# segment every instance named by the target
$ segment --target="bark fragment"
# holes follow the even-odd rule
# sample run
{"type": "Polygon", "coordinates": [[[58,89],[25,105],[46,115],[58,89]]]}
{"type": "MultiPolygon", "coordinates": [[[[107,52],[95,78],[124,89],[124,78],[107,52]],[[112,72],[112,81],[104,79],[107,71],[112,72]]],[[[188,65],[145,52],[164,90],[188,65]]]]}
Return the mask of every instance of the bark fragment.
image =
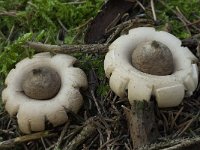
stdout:
{"type": "Polygon", "coordinates": [[[159,134],[156,123],[155,123],[154,104],[153,102],[139,101],[134,101],[134,103],[131,107],[131,109],[128,108],[123,106],[124,110],[124,112],[126,116],[131,137],[133,146],[133,149],[137,149],[143,146],[151,143],[155,141],[159,135],[159,134]]]}

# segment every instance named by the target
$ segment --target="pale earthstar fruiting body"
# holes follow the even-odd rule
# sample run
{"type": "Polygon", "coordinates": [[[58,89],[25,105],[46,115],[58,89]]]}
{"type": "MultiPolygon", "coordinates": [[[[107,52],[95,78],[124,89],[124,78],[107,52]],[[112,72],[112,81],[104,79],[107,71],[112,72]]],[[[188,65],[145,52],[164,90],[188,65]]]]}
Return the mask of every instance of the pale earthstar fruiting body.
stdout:
{"type": "MultiPolygon", "coordinates": [[[[163,31],[155,31],[155,29],[150,27],[139,27],[129,31],[129,34],[121,36],[112,43],[109,47],[109,52],[106,54],[104,62],[104,68],[106,75],[109,79],[109,83],[111,88],[118,96],[122,97],[126,96],[126,90],[128,93],[128,98],[131,104],[132,104],[134,100],[144,100],[149,101],[152,95],[156,100],[159,107],[171,107],[179,105],[185,96],[189,96],[192,95],[197,86],[198,82],[198,68],[196,63],[198,60],[190,51],[187,47],[182,47],[180,40],[171,34],[163,31]],[[166,74],[156,75],[151,74],[141,70],[133,66],[135,60],[132,60],[133,51],[144,43],[153,42],[151,41],[155,41],[161,43],[167,47],[171,52],[173,60],[169,62],[171,65],[173,71],[166,74]]],[[[155,61],[154,65],[157,63],[155,61]]]]}
{"type": "MultiPolygon", "coordinates": [[[[17,115],[17,119],[19,127],[22,132],[27,134],[33,131],[41,131],[45,129],[45,121],[50,122],[53,126],[57,126],[62,124],[68,121],[68,118],[66,110],[72,111],[75,113],[77,113],[83,103],[83,98],[78,88],[86,89],[88,85],[86,75],[81,69],[72,67],[76,60],[74,57],[68,55],[62,54],[58,54],[53,56],[49,53],[40,53],[33,56],[33,58],[27,58],[19,62],[16,66],[16,68],[11,70],[6,79],[5,83],[7,87],[3,90],[2,95],[2,99],[6,109],[11,116],[17,115]],[[36,79],[37,82],[44,78],[43,82],[48,81],[54,78],[55,80],[53,84],[37,83],[33,89],[35,92],[31,93],[25,92],[23,90],[28,88],[26,86],[31,86],[32,80],[36,79]],[[54,86],[58,86],[57,87],[53,94],[48,94],[49,90],[51,91],[54,86]],[[35,89],[37,86],[39,89],[42,84],[44,87],[40,88],[44,91],[40,92],[35,89]],[[32,95],[39,94],[38,99],[32,98],[32,95]],[[49,86],[47,92],[43,88],[49,86]],[[45,92],[44,96],[40,93],[45,92]],[[50,72],[50,75],[44,75],[50,72]],[[31,79],[28,84],[27,80],[28,80],[31,79]],[[49,97],[49,99],[46,98],[49,97]]],[[[33,87],[29,87],[30,91],[33,87]]]]}

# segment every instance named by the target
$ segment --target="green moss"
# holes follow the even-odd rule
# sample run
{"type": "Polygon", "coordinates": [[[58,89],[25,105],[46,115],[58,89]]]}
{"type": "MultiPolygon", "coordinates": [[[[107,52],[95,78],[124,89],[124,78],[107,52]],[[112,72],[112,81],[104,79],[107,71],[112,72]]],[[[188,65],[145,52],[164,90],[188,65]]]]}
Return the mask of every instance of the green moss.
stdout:
{"type": "Polygon", "coordinates": [[[0,16],[0,70],[0,74],[4,79],[7,74],[14,65],[19,61],[25,57],[29,56],[34,52],[29,49],[22,47],[27,40],[31,40],[50,43],[53,44],[57,44],[57,36],[60,29],[62,28],[58,20],[67,28],[68,32],[64,42],[68,43],[72,43],[77,31],[75,28],[90,18],[96,15],[103,1],[104,0],[88,0],[83,3],[79,4],[70,4],[69,1],[59,0],[35,0],[31,1],[23,0],[19,0],[13,1],[10,0],[6,1],[0,1],[0,11],[7,11],[14,10],[17,12],[15,17],[5,16],[0,16]],[[8,39],[9,35],[11,37],[8,39]]]}
{"type": "Polygon", "coordinates": [[[27,33],[17,39],[11,44],[6,45],[1,53],[0,58],[0,69],[1,67],[0,73],[1,77],[5,77],[10,69],[14,67],[14,64],[19,61],[23,58],[29,56],[31,56],[32,53],[33,52],[26,49],[22,46],[26,41],[31,39],[32,35],[32,33],[27,33]]]}
{"type": "MultiPolygon", "coordinates": [[[[180,20],[175,13],[176,11],[180,10],[181,13],[191,22],[192,22],[199,19],[198,17],[200,16],[199,5],[200,7],[200,1],[198,0],[184,0],[186,1],[178,0],[164,0],[164,6],[161,2],[157,2],[155,7],[156,9],[156,13],[161,24],[162,27],[163,25],[164,27],[165,23],[169,23],[171,27],[172,33],[182,39],[190,37],[191,35],[186,29],[186,28],[182,22],[180,20]]],[[[194,34],[198,32],[194,30],[191,30],[192,34],[194,34]]]]}

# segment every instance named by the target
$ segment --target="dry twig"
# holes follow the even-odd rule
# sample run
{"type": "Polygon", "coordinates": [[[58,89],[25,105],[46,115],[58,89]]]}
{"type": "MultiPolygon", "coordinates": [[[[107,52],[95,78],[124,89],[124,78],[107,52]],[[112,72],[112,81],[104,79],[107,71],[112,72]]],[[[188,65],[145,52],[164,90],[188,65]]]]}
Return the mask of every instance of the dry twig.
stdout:
{"type": "Polygon", "coordinates": [[[96,130],[96,127],[94,118],[90,118],[85,124],[80,133],[69,143],[68,144],[63,150],[76,150],[79,145],[81,144],[92,135],[93,135],[96,130]]]}
{"type": "Polygon", "coordinates": [[[154,21],[157,21],[156,13],[155,12],[154,2],[155,1],[151,0],[151,7],[154,21]]]}
{"type": "Polygon", "coordinates": [[[170,140],[165,141],[167,142],[156,143],[158,144],[153,144],[149,146],[145,146],[145,147],[138,149],[141,150],[185,150],[187,149],[198,150],[200,145],[200,137],[194,137],[196,138],[188,139],[182,139],[170,140]]]}
{"type": "Polygon", "coordinates": [[[0,16],[7,16],[16,17],[17,13],[14,9],[13,11],[0,11],[0,16]]]}
{"type": "Polygon", "coordinates": [[[59,53],[63,53],[67,54],[77,52],[88,53],[92,53],[105,54],[108,50],[108,45],[106,44],[98,44],[82,45],[60,45],[62,46],[56,45],[45,44],[34,42],[27,42],[26,45],[27,46],[31,48],[35,49],[36,52],[46,52],[59,53]]]}
{"type": "Polygon", "coordinates": [[[30,141],[36,140],[42,138],[46,137],[50,137],[57,136],[57,133],[52,133],[48,131],[42,131],[44,132],[33,133],[35,134],[26,135],[14,138],[15,139],[10,139],[6,141],[0,142],[0,149],[10,148],[15,147],[15,145],[30,141]]]}
{"type": "Polygon", "coordinates": [[[62,132],[61,133],[59,138],[58,139],[57,143],[55,145],[54,150],[58,150],[61,143],[64,137],[64,136],[68,129],[70,122],[71,121],[68,121],[63,128],[62,132]]]}

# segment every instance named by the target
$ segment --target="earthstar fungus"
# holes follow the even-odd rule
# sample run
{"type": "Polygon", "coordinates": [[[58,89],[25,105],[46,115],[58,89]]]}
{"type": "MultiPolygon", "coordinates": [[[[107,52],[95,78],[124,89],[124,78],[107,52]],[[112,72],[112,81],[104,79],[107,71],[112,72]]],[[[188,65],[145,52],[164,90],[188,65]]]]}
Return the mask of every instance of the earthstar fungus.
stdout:
{"type": "Polygon", "coordinates": [[[32,131],[41,131],[45,129],[45,121],[48,120],[53,126],[57,126],[67,122],[68,118],[65,108],[66,109],[77,113],[81,106],[83,102],[83,98],[80,92],[79,93],[79,88],[83,88],[86,89],[88,85],[86,75],[81,69],[72,67],[76,60],[74,57],[68,55],[62,54],[58,54],[53,56],[49,53],[40,53],[33,56],[33,58],[27,58],[19,62],[16,66],[16,68],[11,70],[6,79],[5,83],[7,87],[3,90],[2,95],[2,99],[5,104],[5,108],[11,116],[17,115],[18,122],[20,130],[24,133],[28,134],[32,131]]]}
{"type": "Polygon", "coordinates": [[[122,35],[111,44],[109,48],[109,52],[106,54],[104,62],[104,69],[107,77],[110,78],[109,83],[111,88],[119,97],[124,97],[127,90],[128,98],[131,104],[135,100],[143,100],[150,101],[151,96],[155,96],[157,102],[159,107],[171,107],[179,105],[185,96],[189,96],[192,95],[197,86],[198,82],[198,68],[196,63],[198,60],[190,51],[187,47],[182,47],[180,40],[171,34],[163,31],[155,31],[155,29],[150,27],[141,27],[130,30],[127,35],[122,35]]]}

